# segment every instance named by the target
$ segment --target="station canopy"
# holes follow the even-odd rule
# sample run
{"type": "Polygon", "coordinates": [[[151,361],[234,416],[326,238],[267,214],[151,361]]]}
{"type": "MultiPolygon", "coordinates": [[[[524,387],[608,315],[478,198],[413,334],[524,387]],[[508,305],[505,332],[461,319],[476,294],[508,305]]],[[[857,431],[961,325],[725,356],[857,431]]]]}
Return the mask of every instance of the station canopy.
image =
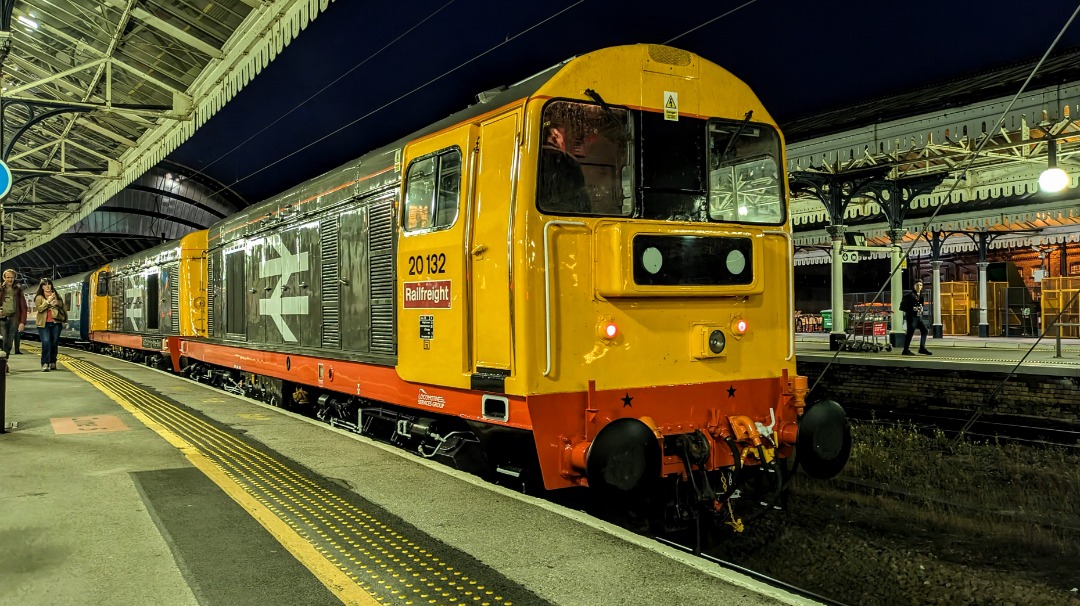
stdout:
{"type": "MultiPolygon", "coordinates": [[[[67,247],[60,255],[94,254],[94,241],[117,235],[139,235],[130,219],[153,226],[149,238],[202,227],[205,219],[242,208],[245,202],[235,199],[205,200],[205,183],[191,203],[164,210],[154,223],[136,212],[135,204],[110,204],[113,217],[95,221],[89,217],[154,168],[249,83],[328,6],[330,0],[214,0],[3,0],[0,45],[2,68],[2,154],[13,174],[13,187],[2,203],[3,242],[0,257],[8,266],[19,255],[29,265],[50,263],[50,255],[34,256],[32,252],[66,233],[67,247]],[[79,246],[73,245],[80,232],[87,237],[79,246]]],[[[155,176],[165,184],[188,176],[181,166],[155,176]]],[[[125,249],[122,237],[102,259],[125,249]]],[[[152,183],[140,183],[141,189],[156,189],[152,183]]],[[[172,196],[182,201],[188,192],[172,196]]]]}

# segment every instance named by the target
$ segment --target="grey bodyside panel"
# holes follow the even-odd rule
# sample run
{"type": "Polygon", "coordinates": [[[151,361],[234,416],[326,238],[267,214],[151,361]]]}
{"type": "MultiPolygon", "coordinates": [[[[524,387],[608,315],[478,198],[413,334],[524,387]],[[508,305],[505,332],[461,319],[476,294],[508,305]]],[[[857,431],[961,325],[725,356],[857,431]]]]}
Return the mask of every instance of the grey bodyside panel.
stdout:
{"type": "MultiPolygon", "coordinates": [[[[322,340],[322,266],[320,221],[307,221],[296,227],[296,254],[290,262],[293,266],[293,273],[288,282],[285,295],[292,299],[283,299],[282,311],[294,313],[284,314],[286,318],[293,318],[298,328],[295,337],[298,344],[308,347],[320,347],[322,340]]],[[[330,216],[323,216],[322,221],[330,221],[330,216]]]]}
{"type": "Polygon", "coordinates": [[[258,343],[265,342],[266,338],[265,319],[260,313],[259,301],[269,296],[269,290],[263,290],[273,286],[266,287],[262,282],[260,271],[265,261],[264,248],[265,243],[263,239],[256,238],[251,241],[245,251],[245,267],[244,278],[245,282],[244,295],[246,307],[246,334],[248,341],[258,343]]]}
{"type": "Polygon", "coordinates": [[[344,281],[341,287],[342,318],[341,327],[342,349],[359,353],[368,352],[370,347],[370,283],[368,267],[368,206],[356,204],[351,206],[340,215],[340,274],[344,281]]]}
{"type": "Polygon", "coordinates": [[[222,271],[218,283],[219,301],[221,308],[222,329],[225,337],[229,339],[242,341],[247,339],[246,294],[245,266],[249,261],[249,256],[243,246],[233,246],[222,251],[220,267],[222,271]]]}

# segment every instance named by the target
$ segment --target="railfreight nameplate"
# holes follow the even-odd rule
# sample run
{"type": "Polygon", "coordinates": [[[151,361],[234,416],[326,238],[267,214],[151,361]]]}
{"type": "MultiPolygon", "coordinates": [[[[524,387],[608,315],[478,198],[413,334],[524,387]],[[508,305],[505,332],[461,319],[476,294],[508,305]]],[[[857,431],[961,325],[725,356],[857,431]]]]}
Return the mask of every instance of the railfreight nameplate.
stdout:
{"type": "Polygon", "coordinates": [[[403,283],[403,308],[408,309],[451,309],[452,284],[451,280],[437,280],[435,281],[407,282],[403,283]]]}

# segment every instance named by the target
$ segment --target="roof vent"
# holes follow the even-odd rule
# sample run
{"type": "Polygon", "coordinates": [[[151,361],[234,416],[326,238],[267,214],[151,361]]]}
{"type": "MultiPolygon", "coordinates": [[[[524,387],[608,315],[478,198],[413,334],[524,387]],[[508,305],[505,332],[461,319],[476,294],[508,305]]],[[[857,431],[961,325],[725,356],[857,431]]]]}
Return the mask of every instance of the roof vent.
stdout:
{"type": "Polygon", "coordinates": [[[692,56],[689,52],[667,46],[657,45],[648,45],[650,59],[656,62],[670,65],[681,66],[687,66],[691,64],[692,56]]]}
{"type": "Polygon", "coordinates": [[[507,90],[507,86],[501,86],[487,90],[476,95],[477,102],[483,104],[488,102],[498,96],[503,91],[507,90]]]}

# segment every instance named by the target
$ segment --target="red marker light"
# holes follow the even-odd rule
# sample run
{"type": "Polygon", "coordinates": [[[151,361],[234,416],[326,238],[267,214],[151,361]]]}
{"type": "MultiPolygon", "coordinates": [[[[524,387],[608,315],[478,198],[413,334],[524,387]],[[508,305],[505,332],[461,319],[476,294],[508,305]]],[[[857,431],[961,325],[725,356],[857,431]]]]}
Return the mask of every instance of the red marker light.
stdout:
{"type": "Polygon", "coordinates": [[[607,322],[603,327],[603,336],[608,339],[614,339],[618,334],[619,330],[617,325],[613,322],[607,322]]]}
{"type": "Polygon", "coordinates": [[[732,331],[737,335],[744,335],[748,330],[749,326],[748,322],[744,319],[740,319],[735,320],[732,324],[732,331]]]}

